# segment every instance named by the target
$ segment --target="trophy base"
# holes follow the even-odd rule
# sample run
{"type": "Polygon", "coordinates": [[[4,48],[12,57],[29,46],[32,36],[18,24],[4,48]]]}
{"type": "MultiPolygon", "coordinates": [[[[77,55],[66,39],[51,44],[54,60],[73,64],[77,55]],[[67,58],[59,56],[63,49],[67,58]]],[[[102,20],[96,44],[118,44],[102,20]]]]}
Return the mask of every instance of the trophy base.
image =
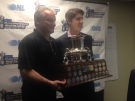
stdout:
{"type": "Polygon", "coordinates": [[[66,88],[69,87],[80,85],[84,83],[92,82],[93,81],[102,79],[107,78],[113,76],[111,75],[107,75],[105,76],[101,76],[103,77],[96,78],[89,80],[85,80],[81,82],[81,81],[77,83],[70,84],[66,84],[65,86],[66,88]]]}
{"type": "Polygon", "coordinates": [[[78,85],[84,83],[90,82],[101,79],[110,77],[113,75],[110,75],[108,70],[107,69],[106,63],[105,59],[98,59],[100,60],[87,61],[83,62],[79,62],[64,64],[60,64],[58,68],[59,68],[59,74],[57,74],[58,79],[63,80],[61,79],[66,79],[67,82],[66,83],[65,87],[69,87],[78,85]]]}

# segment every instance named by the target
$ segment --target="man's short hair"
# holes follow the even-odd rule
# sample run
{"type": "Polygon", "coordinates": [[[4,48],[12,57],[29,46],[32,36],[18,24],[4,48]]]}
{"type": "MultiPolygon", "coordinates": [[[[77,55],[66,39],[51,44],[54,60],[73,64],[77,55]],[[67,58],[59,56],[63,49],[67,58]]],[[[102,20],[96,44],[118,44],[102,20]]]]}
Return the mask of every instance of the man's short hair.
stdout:
{"type": "Polygon", "coordinates": [[[69,9],[66,13],[65,15],[66,21],[71,21],[78,13],[84,15],[84,11],[78,8],[71,8],[73,9],[69,9]]]}
{"type": "Polygon", "coordinates": [[[41,19],[45,17],[43,13],[43,11],[47,10],[55,12],[53,10],[44,6],[39,6],[35,13],[34,14],[34,19],[35,27],[37,27],[36,21],[41,20],[43,20],[41,19]]]}

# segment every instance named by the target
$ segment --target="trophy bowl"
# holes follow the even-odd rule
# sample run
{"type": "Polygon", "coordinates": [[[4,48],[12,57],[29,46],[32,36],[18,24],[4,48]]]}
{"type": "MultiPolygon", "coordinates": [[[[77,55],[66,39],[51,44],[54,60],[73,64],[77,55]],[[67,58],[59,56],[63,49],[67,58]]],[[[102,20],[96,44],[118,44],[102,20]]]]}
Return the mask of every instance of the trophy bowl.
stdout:
{"type": "Polygon", "coordinates": [[[68,64],[69,63],[82,62],[83,60],[83,62],[87,60],[91,61],[91,51],[88,47],[84,47],[84,41],[85,35],[78,35],[80,36],[69,37],[66,39],[70,41],[72,45],[71,44],[71,48],[66,48],[66,51],[64,55],[63,63],[68,64]],[[83,55],[86,55],[85,59],[82,58],[83,55]]]}

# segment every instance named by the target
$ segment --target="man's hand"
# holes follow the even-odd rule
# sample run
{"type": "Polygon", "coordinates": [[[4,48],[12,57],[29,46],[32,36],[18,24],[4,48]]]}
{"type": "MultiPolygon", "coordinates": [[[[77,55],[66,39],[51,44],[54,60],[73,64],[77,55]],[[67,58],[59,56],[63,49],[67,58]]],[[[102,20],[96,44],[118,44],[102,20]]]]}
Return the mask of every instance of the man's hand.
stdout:
{"type": "Polygon", "coordinates": [[[59,91],[65,86],[66,82],[65,78],[64,80],[60,81],[61,80],[56,80],[49,82],[52,84],[50,86],[56,90],[59,91]]]}

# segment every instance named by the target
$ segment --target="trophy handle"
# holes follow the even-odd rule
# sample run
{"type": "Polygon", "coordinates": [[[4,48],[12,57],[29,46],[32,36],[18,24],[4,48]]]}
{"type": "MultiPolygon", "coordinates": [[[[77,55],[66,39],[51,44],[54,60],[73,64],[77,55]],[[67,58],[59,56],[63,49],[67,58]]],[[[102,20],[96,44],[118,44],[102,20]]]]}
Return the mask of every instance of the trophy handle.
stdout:
{"type": "Polygon", "coordinates": [[[84,48],[87,50],[87,58],[90,62],[92,60],[91,57],[92,59],[90,52],[91,54],[91,50],[87,47],[84,48]]]}
{"type": "Polygon", "coordinates": [[[65,51],[63,63],[68,64],[69,60],[68,61],[67,53],[71,51],[67,48],[66,49],[66,53],[65,51]]]}

